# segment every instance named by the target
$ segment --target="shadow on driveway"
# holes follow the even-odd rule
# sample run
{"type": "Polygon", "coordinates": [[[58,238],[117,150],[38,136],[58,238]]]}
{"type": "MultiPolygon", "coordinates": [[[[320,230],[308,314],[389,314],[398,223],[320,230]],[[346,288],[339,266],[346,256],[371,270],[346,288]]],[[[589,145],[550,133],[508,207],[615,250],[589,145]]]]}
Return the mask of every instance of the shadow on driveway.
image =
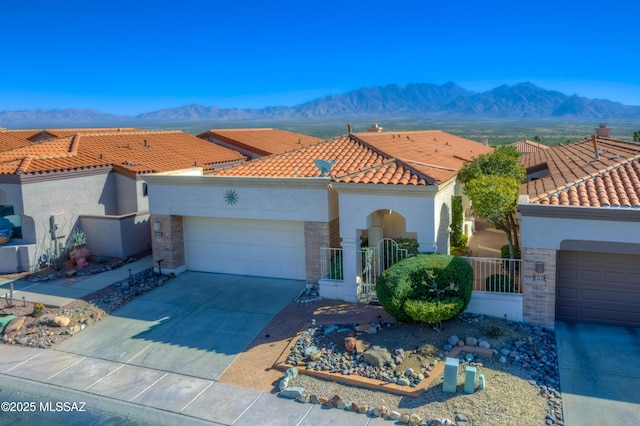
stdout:
{"type": "Polygon", "coordinates": [[[59,345],[56,349],[81,355],[215,380],[254,339],[273,317],[295,298],[306,287],[302,281],[193,272],[185,272],[150,292],[135,299],[97,324],[59,345]]]}

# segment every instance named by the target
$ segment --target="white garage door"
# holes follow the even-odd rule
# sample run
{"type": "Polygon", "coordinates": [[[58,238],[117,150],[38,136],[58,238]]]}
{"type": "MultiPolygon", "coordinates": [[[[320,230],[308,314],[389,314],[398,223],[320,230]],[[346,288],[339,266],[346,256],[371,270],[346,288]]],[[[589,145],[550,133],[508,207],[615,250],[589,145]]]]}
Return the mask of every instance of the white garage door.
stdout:
{"type": "Polygon", "coordinates": [[[192,217],[184,217],[185,252],[188,270],[294,279],[306,279],[305,264],[304,222],[290,221],[270,221],[192,217]]]}

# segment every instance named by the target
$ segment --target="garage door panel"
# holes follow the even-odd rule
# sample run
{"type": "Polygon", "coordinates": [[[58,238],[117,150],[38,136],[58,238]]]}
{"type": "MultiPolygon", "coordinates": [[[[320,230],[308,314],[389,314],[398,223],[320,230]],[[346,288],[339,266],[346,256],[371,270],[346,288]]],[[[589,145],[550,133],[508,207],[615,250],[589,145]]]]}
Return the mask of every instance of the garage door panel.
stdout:
{"type": "Polygon", "coordinates": [[[640,326],[640,255],[634,255],[582,252],[565,251],[559,251],[557,259],[556,318],[560,320],[592,322],[610,325],[622,325],[636,327],[640,326]]]}
{"type": "Polygon", "coordinates": [[[583,270],[578,273],[579,276],[582,281],[593,281],[597,282],[601,281],[601,271],[592,269],[587,269],[589,270],[583,270]]]}
{"type": "Polygon", "coordinates": [[[626,275],[624,272],[606,271],[605,270],[603,280],[608,283],[616,283],[625,282],[626,280],[626,275]]]}
{"type": "Polygon", "coordinates": [[[304,238],[304,226],[303,222],[283,221],[267,221],[234,219],[186,217],[184,224],[185,247],[188,269],[200,271],[294,279],[306,279],[304,238]]]}
{"type": "Polygon", "coordinates": [[[563,288],[558,289],[557,294],[557,298],[563,298],[574,299],[577,297],[578,293],[578,289],[576,288],[563,287],[563,288]]]}
{"type": "Polygon", "coordinates": [[[611,303],[626,304],[627,298],[627,294],[623,291],[604,291],[603,294],[603,301],[606,303],[611,303]]]}

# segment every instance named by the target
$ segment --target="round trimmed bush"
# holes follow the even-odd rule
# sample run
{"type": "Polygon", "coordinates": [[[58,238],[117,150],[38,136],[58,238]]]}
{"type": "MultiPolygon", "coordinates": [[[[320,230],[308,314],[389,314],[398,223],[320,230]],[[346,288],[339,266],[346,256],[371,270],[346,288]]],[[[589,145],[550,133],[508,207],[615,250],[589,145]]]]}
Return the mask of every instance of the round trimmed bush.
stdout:
{"type": "Polygon", "coordinates": [[[463,312],[469,304],[473,286],[473,270],[466,260],[454,256],[434,254],[422,254],[402,260],[383,272],[378,279],[376,287],[377,297],[380,303],[387,312],[399,321],[408,322],[420,322],[435,323],[452,318],[463,312]]]}

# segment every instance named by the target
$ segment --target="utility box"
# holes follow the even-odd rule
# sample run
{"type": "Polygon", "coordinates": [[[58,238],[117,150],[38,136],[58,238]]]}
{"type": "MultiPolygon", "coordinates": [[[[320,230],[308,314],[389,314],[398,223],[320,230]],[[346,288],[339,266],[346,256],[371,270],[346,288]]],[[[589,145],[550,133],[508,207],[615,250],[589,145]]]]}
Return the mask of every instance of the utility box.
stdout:
{"type": "Polygon", "coordinates": [[[446,357],[445,366],[443,388],[443,392],[456,393],[459,364],[459,359],[455,358],[450,358],[446,357]]]}
{"type": "Polygon", "coordinates": [[[475,389],[475,383],[476,379],[477,371],[476,367],[470,366],[466,366],[465,371],[465,375],[464,392],[470,394],[474,393],[475,389]]]}

